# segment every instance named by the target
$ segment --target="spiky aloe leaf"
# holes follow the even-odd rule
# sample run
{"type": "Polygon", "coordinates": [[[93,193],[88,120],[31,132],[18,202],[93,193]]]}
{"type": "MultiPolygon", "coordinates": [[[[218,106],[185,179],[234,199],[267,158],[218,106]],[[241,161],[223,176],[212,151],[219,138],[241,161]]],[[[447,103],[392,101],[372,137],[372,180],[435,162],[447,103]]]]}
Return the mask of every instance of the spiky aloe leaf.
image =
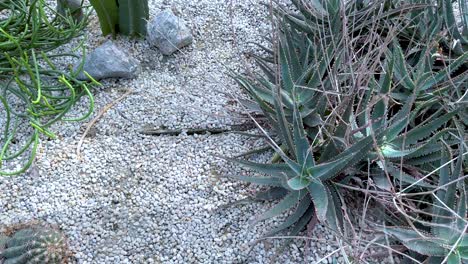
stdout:
{"type": "Polygon", "coordinates": [[[398,145],[402,145],[403,141],[407,145],[416,143],[423,140],[433,133],[439,128],[444,125],[449,121],[456,115],[458,111],[452,111],[437,118],[435,116],[431,116],[431,122],[422,126],[417,126],[409,131],[407,133],[397,137],[392,143],[398,145]]]}
{"type": "Polygon", "coordinates": [[[458,245],[457,249],[459,254],[460,254],[460,257],[466,261],[467,259],[468,261],[468,235],[466,234],[465,233],[464,237],[458,245]]]}
{"type": "Polygon", "coordinates": [[[447,252],[448,250],[443,246],[443,241],[440,240],[435,238],[431,239],[425,238],[417,238],[419,239],[404,241],[403,243],[406,247],[413,251],[417,252],[424,255],[431,256],[444,256],[447,252]]]}
{"type": "Polygon", "coordinates": [[[384,171],[379,171],[375,173],[374,174],[372,178],[376,185],[378,187],[384,190],[391,191],[393,186],[389,179],[386,175],[384,171]]]}
{"type": "MultiPolygon", "coordinates": [[[[338,167],[345,168],[343,166],[349,166],[358,162],[365,158],[368,153],[373,147],[373,140],[372,136],[368,136],[360,140],[337,155],[336,155],[331,159],[326,162],[328,163],[335,162],[343,159],[347,160],[345,164],[342,164],[338,167]]],[[[331,175],[335,174],[328,172],[325,176],[321,176],[322,180],[326,179],[331,175]]],[[[326,163],[323,163],[320,165],[325,166],[326,163]]],[[[314,173],[317,175],[317,172],[314,173]]]]}
{"type": "Polygon", "coordinates": [[[462,264],[462,262],[461,257],[459,253],[455,252],[455,253],[450,254],[447,259],[447,264],[462,264]]]}
{"type": "MultiPolygon", "coordinates": [[[[265,87],[260,87],[256,85],[253,85],[254,91],[255,92],[262,98],[267,102],[272,105],[274,105],[275,101],[274,95],[275,89],[277,89],[275,85],[269,81],[264,78],[260,76],[256,78],[257,81],[265,87]]],[[[293,108],[294,103],[290,95],[286,90],[280,89],[281,101],[283,103],[285,108],[289,110],[293,108]]]]}
{"type": "Polygon", "coordinates": [[[407,125],[409,122],[409,120],[413,120],[416,115],[416,112],[414,112],[410,113],[411,107],[411,99],[409,99],[397,113],[389,120],[389,124],[390,124],[386,130],[385,137],[385,141],[390,142],[392,142],[404,129],[407,125]]]}
{"type": "Polygon", "coordinates": [[[452,62],[443,69],[434,75],[431,75],[432,78],[428,78],[428,80],[422,85],[421,90],[426,90],[432,88],[437,84],[441,82],[446,81],[450,79],[452,73],[459,69],[463,65],[467,63],[468,57],[468,51],[467,51],[452,62]]]}
{"type": "Polygon", "coordinates": [[[393,57],[395,60],[394,70],[395,76],[401,83],[405,88],[413,92],[415,88],[415,84],[411,78],[410,71],[408,68],[409,65],[406,62],[404,57],[403,52],[399,44],[395,44],[394,46],[393,57]]]}
{"type": "Polygon", "coordinates": [[[293,177],[297,175],[292,171],[288,165],[283,163],[276,164],[266,164],[253,162],[245,160],[236,159],[230,158],[225,157],[224,159],[225,159],[232,162],[237,163],[247,168],[253,169],[254,170],[260,173],[265,173],[265,174],[277,177],[281,177],[284,175],[291,177],[293,177]]]}
{"type": "Polygon", "coordinates": [[[285,43],[281,43],[280,46],[279,50],[280,54],[280,62],[282,78],[283,85],[282,89],[283,87],[287,93],[288,91],[290,94],[293,90],[295,85],[292,73],[293,70],[290,69],[289,61],[288,61],[286,53],[287,51],[287,47],[285,43]]]}
{"type": "MultiPolygon", "coordinates": [[[[433,222],[437,224],[441,224],[445,222],[450,221],[444,218],[447,214],[445,209],[440,201],[444,202],[448,202],[445,198],[451,199],[454,194],[454,190],[452,187],[448,194],[449,197],[447,197],[447,188],[440,188],[436,193],[437,198],[434,202],[433,211],[433,222]]],[[[450,181],[450,174],[448,166],[442,166],[439,172],[439,186],[443,186],[450,181]]],[[[446,230],[445,226],[441,228],[441,227],[437,225],[432,227],[432,231],[435,235],[442,236],[445,230],[446,230]]],[[[442,150],[440,162],[442,165],[449,161],[449,157],[446,148],[443,148],[442,150]]],[[[451,206],[451,204],[446,204],[447,206],[451,206]]]]}
{"type": "Polygon", "coordinates": [[[292,191],[282,200],[272,208],[266,212],[257,217],[253,223],[254,224],[267,219],[275,217],[280,215],[284,212],[291,209],[301,201],[307,193],[307,191],[303,190],[299,191],[292,191]]]}
{"type": "Polygon", "coordinates": [[[427,236],[423,237],[417,232],[414,230],[405,228],[389,227],[385,227],[382,231],[386,234],[396,238],[404,244],[407,248],[411,250],[427,256],[443,256],[447,253],[446,245],[446,241],[430,236],[432,235],[426,234],[427,236]]]}
{"type": "MultiPolygon", "coordinates": [[[[432,155],[434,153],[440,153],[441,149],[442,149],[441,145],[436,142],[443,136],[444,136],[448,135],[457,131],[456,129],[443,129],[436,134],[428,140],[423,143],[417,147],[417,151],[411,153],[404,157],[404,158],[410,160],[416,158],[423,157],[428,155],[432,155]]],[[[448,146],[453,146],[458,144],[459,142],[455,140],[447,140],[445,141],[448,146]]]]}
{"type": "Polygon", "coordinates": [[[232,176],[226,176],[229,178],[235,179],[241,181],[252,183],[259,185],[264,185],[271,186],[282,187],[283,185],[282,179],[273,177],[255,177],[238,175],[234,175],[232,176]]]}
{"type": "MultiPolygon", "coordinates": [[[[286,118],[280,93],[280,87],[275,87],[273,92],[274,96],[274,108],[276,113],[276,117],[279,130],[280,128],[281,133],[279,134],[281,138],[283,143],[287,145],[289,150],[294,151],[294,146],[290,130],[289,125],[286,118]]],[[[280,49],[283,87],[286,92],[291,92],[294,88],[294,83],[292,79],[286,59],[285,51],[281,47],[280,49]]],[[[292,152],[290,153],[294,155],[296,153],[292,152]]]]}
{"type": "MultiPolygon", "coordinates": [[[[285,50],[285,54],[287,58],[288,64],[291,70],[290,72],[291,76],[294,81],[298,79],[298,78],[301,73],[302,68],[298,54],[298,53],[295,47],[294,42],[296,38],[296,34],[298,34],[291,30],[288,30],[283,33],[285,34],[280,35],[281,42],[283,46],[282,48],[285,50]]],[[[285,21],[282,21],[284,29],[285,28],[287,28],[285,21]]]]}
{"type": "Polygon", "coordinates": [[[265,236],[272,236],[292,226],[301,219],[301,218],[306,212],[310,207],[312,201],[309,196],[305,196],[298,205],[294,212],[285,219],[282,224],[279,225],[269,232],[264,235],[265,236]]]}
{"type": "Polygon", "coordinates": [[[405,163],[409,165],[418,166],[436,162],[436,161],[440,160],[440,152],[436,152],[438,151],[432,153],[423,155],[417,158],[405,159],[405,163]]]}
{"type": "Polygon", "coordinates": [[[326,210],[326,221],[331,228],[336,232],[340,234],[344,231],[343,228],[343,221],[342,205],[339,193],[334,185],[330,184],[326,184],[325,186],[327,190],[328,200],[328,205],[329,209],[326,210]]]}
{"type": "Polygon", "coordinates": [[[326,188],[322,183],[317,181],[318,182],[312,182],[307,188],[308,190],[315,207],[316,211],[317,218],[321,221],[326,221],[327,217],[327,212],[329,205],[328,193],[326,188]]]}
{"type": "Polygon", "coordinates": [[[267,190],[256,193],[254,197],[254,200],[261,201],[271,201],[284,198],[289,192],[287,189],[280,187],[272,187],[267,190]]]}
{"type": "Polygon", "coordinates": [[[118,30],[117,26],[119,23],[119,9],[116,0],[90,0],[91,5],[94,7],[98,16],[100,22],[101,30],[104,36],[111,34],[114,36],[116,35],[118,30]]]}
{"type": "Polygon", "coordinates": [[[125,35],[132,36],[142,37],[146,35],[147,29],[147,21],[149,18],[149,13],[148,0],[118,0],[119,14],[119,32],[125,35]]]}
{"type": "MultiPolygon", "coordinates": [[[[463,174],[463,158],[459,157],[455,165],[451,169],[451,166],[442,166],[439,171],[439,184],[440,188],[436,193],[437,198],[434,202],[433,211],[434,216],[432,221],[434,225],[432,228],[432,233],[437,236],[444,238],[454,243],[460,235],[460,232],[455,229],[463,230],[466,223],[463,219],[466,215],[467,210],[466,206],[465,185],[457,182],[457,181],[463,174]],[[454,218],[453,214],[454,210],[458,215],[458,217],[454,218]],[[459,197],[457,197],[457,190],[458,188],[459,197]],[[446,186],[449,182],[453,182],[453,183],[446,186]]],[[[445,147],[442,150],[440,163],[443,165],[450,161],[450,157],[445,147]]],[[[463,144],[460,144],[459,148],[463,153],[463,144]]]]}
{"type": "Polygon", "coordinates": [[[390,158],[397,158],[404,157],[415,152],[416,150],[417,149],[412,149],[398,150],[394,148],[391,144],[386,144],[380,148],[381,154],[382,152],[383,157],[390,158]]]}
{"type": "MultiPolygon", "coordinates": [[[[381,154],[385,157],[391,159],[399,158],[403,157],[408,159],[418,157],[424,156],[438,151],[441,149],[441,146],[437,144],[437,141],[448,133],[451,129],[445,129],[438,132],[429,139],[423,142],[416,145],[416,147],[410,146],[409,148],[400,150],[399,149],[395,149],[393,144],[389,144],[385,143],[380,149],[381,154]]],[[[451,143],[448,139],[446,145],[452,145],[453,140],[451,143]]],[[[396,142],[397,140],[393,141],[396,142]]]]}
{"type": "Polygon", "coordinates": [[[298,236],[301,231],[312,222],[315,214],[314,208],[311,204],[307,209],[305,213],[300,217],[300,219],[289,228],[288,238],[284,241],[283,245],[278,251],[278,252],[282,252],[288,244],[290,244],[294,237],[298,236]]]}
{"type": "Polygon", "coordinates": [[[276,75],[274,74],[275,72],[267,62],[261,57],[257,55],[253,54],[252,55],[255,59],[256,65],[260,66],[259,67],[266,76],[267,80],[270,82],[274,83],[276,80],[276,75]]]}
{"type": "Polygon", "coordinates": [[[302,118],[297,106],[296,104],[294,108],[293,121],[293,136],[295,147],[294,152],[295,150],[298,163],[304,168],[313,167],[315,163],[311,149],[308,141],[305,135],[304,126],[302,122],[302,118]]]}
{"type": "Polygon", "coordinates": [[[287,181],[289,187],[294,190],[301,190],[305,188],[311,184],[311,180],[303,176],[297,176],[287,181]]]}
{"type": "MultiPolygon", "coordinates": [[[[396,179],[405,184],[402,185],[409,185],[413,184],[419,180],[413,177],[414,176],[409,175],[390,162],[386,161],[384,166],[381,161],[376,162],[382,170],[386,171],[396,179]]],[[[434,188],[436,187],[430,184],[425,181],[420,181],[414,186],[417,186],[429,188],[434,188]]]]}
{"type": "Polygon", "coordinates": [[[332,161],[323,163],[312,167],[308,168],[308,175],[315,179],[319,179],[322,181],[333,178],[335,176],[339,173],[351,163],[360,154],[356,152],[332,161]]]}

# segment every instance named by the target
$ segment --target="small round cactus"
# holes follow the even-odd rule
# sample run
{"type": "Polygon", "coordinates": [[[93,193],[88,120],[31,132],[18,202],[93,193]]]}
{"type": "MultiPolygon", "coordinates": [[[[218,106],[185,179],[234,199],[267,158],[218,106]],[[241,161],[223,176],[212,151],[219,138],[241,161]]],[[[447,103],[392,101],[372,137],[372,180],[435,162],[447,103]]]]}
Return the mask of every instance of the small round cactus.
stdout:
{"type": "Polygon", "coordinates": [[[58,264],[66,262],[68,255],[68,251],[65,236],[57,230],[45,227],[29,227],[17,231],[8,237],[0,235],[0,264],[18,264],[22,263],[33,264],[58,264]]]}

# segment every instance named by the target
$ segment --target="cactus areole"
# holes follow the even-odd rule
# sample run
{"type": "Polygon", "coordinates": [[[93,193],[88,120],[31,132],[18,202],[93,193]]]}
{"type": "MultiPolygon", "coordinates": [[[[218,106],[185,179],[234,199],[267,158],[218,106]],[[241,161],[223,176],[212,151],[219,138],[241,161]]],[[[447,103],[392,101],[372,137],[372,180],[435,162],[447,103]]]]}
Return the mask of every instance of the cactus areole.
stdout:
{"type": "Polygon", "coordinates": [[[42,227],[31,227],[19,230],[8,237],[4,236],[0,236],[0,263],[5,264],[18,264],[22,263],[37,264],[55,264],[64,263],[67,257],[68,248],[67,247],[66,240],[63,234],[56,230],[42,227]]]}

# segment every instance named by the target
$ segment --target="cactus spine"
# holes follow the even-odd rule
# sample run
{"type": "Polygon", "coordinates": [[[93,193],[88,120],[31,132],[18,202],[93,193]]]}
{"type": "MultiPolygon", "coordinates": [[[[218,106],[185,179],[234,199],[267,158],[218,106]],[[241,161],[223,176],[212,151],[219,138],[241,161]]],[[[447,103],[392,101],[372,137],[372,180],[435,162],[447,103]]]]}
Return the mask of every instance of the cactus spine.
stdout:
{"type": "Polygon", "coordinates": [[[0,263],[5,264],[20,264],[24,263],[31,264],[55,264],[64,263],[68,254],[66,240],[63,234],[56,230],[50,228],[38,227],[30,227],[28,228],[22,229],[12,234],[12,236],[8,237],[0,235],[0,263]]]}

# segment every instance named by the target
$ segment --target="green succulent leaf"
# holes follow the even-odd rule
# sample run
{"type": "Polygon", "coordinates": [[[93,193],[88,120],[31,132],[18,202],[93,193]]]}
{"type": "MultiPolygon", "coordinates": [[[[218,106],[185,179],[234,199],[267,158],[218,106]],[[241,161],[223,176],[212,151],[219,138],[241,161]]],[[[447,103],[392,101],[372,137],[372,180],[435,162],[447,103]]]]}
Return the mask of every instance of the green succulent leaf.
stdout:
{"type": "Polygon", "coordinates": [[[444,256],[447,252],[448,251],[445,247],[441,245],[442,242],[436,239],[433,241],[429,240],[426,238],[419,238],[419,239],[404,241],[403,242],[404,245],[411,250],[419,253],[420,254],[430,256],[444,256]]]}
{"type": "Polygon", "coordinates": [[[325,180],[333,178],[335,176],[348,166],[347,165],[359,154],[357,153],[351,153],[351,154],[336,160],[319,164],[315,166],[308,168],[308,175],[313,178],[316,179],[325,180]]]}
{"type": "Polygon", "coordinates": [[[279,216],[280,215],[284,212],[291,209],[295,206],[306,196],[307,192],[308,191],[302,190],[300,191],[292,191],[282,200],[272,208],[255,219],[254,224],[267,219],[279,216]]]}
{"type": "Polygon", "coordinates": [[[417,149],[398,150],[394,149],[394,147],[390,144],[384,144],[386,145],[382,146],[380,150],[382,155],[387,158],[397,158],[404,157],[415,152],[417,149]]]}
{"type": "Polygon", "coordinates": [[[261,201],[271,201],[281,199],[285,197],[289,192],[288,190],[282,187],[272,187],[267,190],[255,193],[254,200],[261,201]]]}
{"type": "Polygon", "coordinates": [[[291,169],[288,165],[283,163],[267,164],[253,162],[245,160],[229,158],[225,157],[226,160],[239,164],[246,168],[252,169],[260,173],[264,173],[268,175],[278,177],[282,177],[285,175],[289,177],[291,177],[298,176],[291,169]]]}
{"type": "Polygon", "coordinates": [[[301,176],[297,176],[289,180],[288,181],[288,185],[291,189],[296,190],[301,190],[307,187],[310,183],[310,179],[301,176]]]}
{"type": "Polygon", "coordinates": [[[416,143],[423,140],[429,136],[442,126],[446,124],[449,121],[456,115],[458,111],[452,111],[437,118],[433,117],[430,122],[422,126],[418,126],[412,129],[406,133],[396,138],[392,143],[398,145],[402,145],[404,141],[407,145],[416,143]]]}
{"type": "Polygon", "coordinates": [[[266,236],[264,237],[272,236],[292,226],[300,220],[309,209],[311,206],[312,201],[309,196],[305,196],[298,205],[294,212],[285,219],[283,223],[279,225],[272,230],[263,236],[266,236]]]}
{"type": "Polygon", "coordinates": [[[278,178],[270,177],[256,177],[237,175],[239,176],[226,176],[230,178],[237,180],[251,183],[259,185],[263,185],[272,186],[282,187],[283,183],[282,179],[278,178]]]}
{"type": "Polygon", "coordinates": [[[432,88],[437,84],[441,82],[449,80],[453,72],[454,72],[467,63],[468,59],[468,50],[467,52],[460,56],[451,63],[445,68],[434,75],[431,75],[432,78],[428,78],[428,80],[422,85],[421,90],[426,90],[432,88]]]}
{"type": "Polygon", "coordinates": [[[330,184],[324,184],[327,190],[328,200],[328,208],[326,211],[326,221],[331,228],[336,232],[340,234],[344,231],[343,219],[342,206],[342,200],[340,194],[334,185],[330,184]]]}
{"type": "MultiPolygon", "coordinates": [[[[380,168],[384,171],[386,171],[396,179],[400,181],[405,186],[413,184],[417,182],[419,180],[414,177],[406,173],[402,170],[398,168],[399,167],[394,164],[386,161],[384,166],[383,162],[379,161],[377,163],[380,168]]],[[[415,186],[430,188],[434,188],[436,187],[430,184],[425,181],[419,181],[415,186]]]]}
{"type": "Polygon", "coordinates": [[[447,264],[462,264],[462,262],[460,254],[456,253],[453,253],[449,255],[447,260],[447,264]]]}
{"type": "Polygon", "coordinates": [[[293,137],[295,146],[295,150],[298,163],[305,168],[307,168],[315,165],[312,152],[308,141],[305,135],[304,128],[301,115],[299,112],[297,105],[295,105],[293,119],[293,123],[294,127],[293,132],[293,137]]]}
{"type": "Polygon", "coordinates": [[[315,207],[316,211],[317,217],[320,221],[325,222],[327,219],[327,212],[329,205],[329,199],[327,190],[325,186],[320,182],[311,182],[307,188],[309,192],[315,207]]]}
{"type": "Polygon", "coordinates": [[[394,44],[393,58],[395,58],[395,65],[394,70],[395,76],[401,83],[405,88],[411,91],[414,91],[416,87],[411,77],[409,69],[404,57],[403,52],[399,44],[394,44]]]}
{"type": "Polygon", "coordinates": [[[436,238],[432,237],[428,234],[424,234],[428,236],[423,237],[417,232],[414,230],[403,228],[388,227],[383,229],[383,232],[388,235],[392,236],[396,238],[400,241],[409,249],[423,255],[432,256],[443,256],[446,254],[447,250],[444,243],[447,243],[441,239],[436,238]]]}

